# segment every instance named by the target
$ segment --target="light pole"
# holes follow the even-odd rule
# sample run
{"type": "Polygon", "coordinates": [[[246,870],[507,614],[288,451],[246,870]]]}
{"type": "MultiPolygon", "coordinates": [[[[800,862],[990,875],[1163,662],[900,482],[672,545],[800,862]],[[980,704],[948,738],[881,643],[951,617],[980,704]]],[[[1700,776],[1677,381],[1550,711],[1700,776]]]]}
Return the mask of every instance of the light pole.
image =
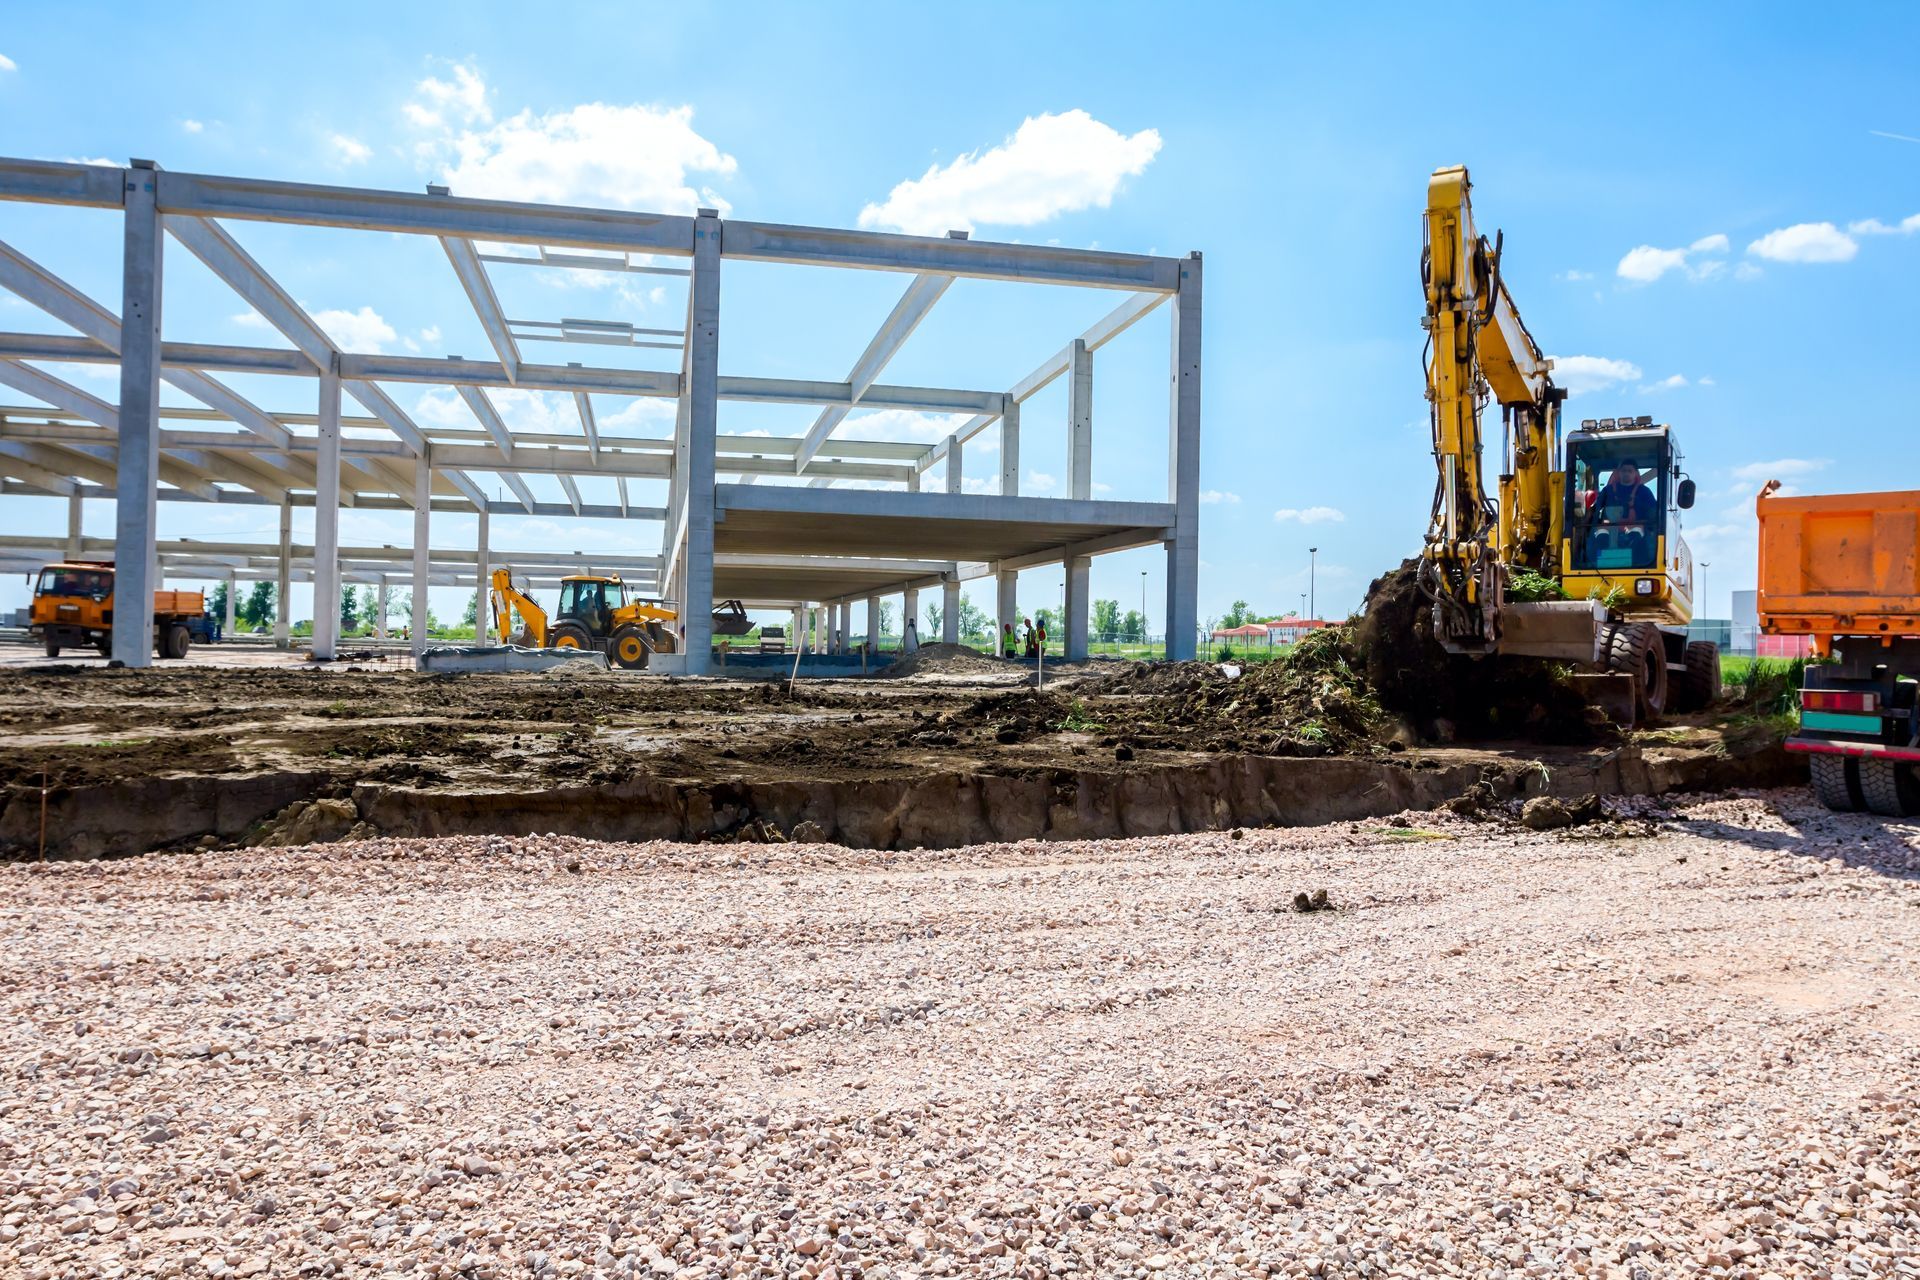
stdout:
{"type": "Polygon", "coordinates": [[[1141,613],[1142,625],[1141,640],[1143,645],[1145,644],[1148,630],[1147,625],[1147,610],[1146,606],[1147,596],[1147,571],[1141,571],[1142,585],[1142,604],[1141,613]]]}
{"type": "Polygon", "coordinates": [[[1696,599],[1696,614],[1705,610],[1706,606],[1706,595],[1704,587],[1705,581],[1705,570],[1711,567],[1711,562],[1701,561],[1698,566],[1700,571],[1696,585],[1698,589],[1696,599]]]}
{"type": "Polygon", "coordinates": [[[1310,584],[1308,612],[1309,619],[1313,617],[1317,608],[1317,547],[1310,547],[1310,584]]]}
{"type": "Polygon", "coordinates": [[[1301,593],[1301,618],[1303,622],[1306,620],[1306,611],[1308,607],[1309,593],[1301,593]]]}

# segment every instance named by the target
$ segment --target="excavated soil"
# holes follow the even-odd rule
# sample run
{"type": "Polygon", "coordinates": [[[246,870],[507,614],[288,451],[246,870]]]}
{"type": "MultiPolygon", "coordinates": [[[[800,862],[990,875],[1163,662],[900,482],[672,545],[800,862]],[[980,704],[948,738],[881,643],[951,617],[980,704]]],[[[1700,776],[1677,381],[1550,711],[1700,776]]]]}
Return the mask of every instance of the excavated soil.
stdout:
{"type": "Polygon", "coordinates": [[[1798,768],[1765,734],[1705,722],[1662,734],[1658,742],[1616,741],[1578,749],[1490,742],[1465,750],[1414,747],[1369,698],[1342,637],[1295,663],[1250,668],[1237,680],[1200,664],[1107,667],[1028,689],[1014,667],[975,655],[925,655],[915,677],[786,682],[666,679],[597,672],[470,676],[291,668],[130,671],[77,666],[16,669],[0,696],[0,854],[17,857],[83,857],[339,836],[558,833],[608,839],[832,840],[862,848],[952,847],[987,840],[1093,838],[1344,820],[1439,804],[1483,782],[1504,796],[1640,793],[1795,781],[1798,768]]]}

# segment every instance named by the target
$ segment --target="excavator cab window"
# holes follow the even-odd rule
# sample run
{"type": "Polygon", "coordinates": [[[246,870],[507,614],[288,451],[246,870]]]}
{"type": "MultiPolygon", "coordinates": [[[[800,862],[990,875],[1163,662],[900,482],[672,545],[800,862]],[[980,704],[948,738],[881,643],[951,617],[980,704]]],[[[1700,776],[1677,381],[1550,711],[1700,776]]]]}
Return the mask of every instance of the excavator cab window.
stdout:
{"type": "Polygon", "coordinates": [[[1666,531],[1667,481],[1671,470],[1668,441],[1662,436],[1643,435],[1570,441],[1567,527],[1571,534],[1574,570],[1623,571],[1659,568],[1660,540],[1666,531]]]}

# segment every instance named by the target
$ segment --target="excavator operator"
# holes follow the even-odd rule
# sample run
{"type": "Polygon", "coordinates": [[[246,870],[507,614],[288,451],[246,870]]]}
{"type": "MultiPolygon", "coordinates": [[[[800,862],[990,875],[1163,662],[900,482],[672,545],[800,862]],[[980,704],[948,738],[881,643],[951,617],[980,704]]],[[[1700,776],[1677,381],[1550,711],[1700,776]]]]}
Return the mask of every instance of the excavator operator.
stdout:
{"type": "Polygon", "coordinates": [[[1638,468],[1632,462],[1622,462],[1613,469],[1608,484],[1601,489],[1592,507],[1593,545],[1596,549],[1619,547],[1632,551],[1635,566],[1649,564],[1652,552],[1649,530],[1658,520],[1658,501],[1642,481],[1638,468]]]}

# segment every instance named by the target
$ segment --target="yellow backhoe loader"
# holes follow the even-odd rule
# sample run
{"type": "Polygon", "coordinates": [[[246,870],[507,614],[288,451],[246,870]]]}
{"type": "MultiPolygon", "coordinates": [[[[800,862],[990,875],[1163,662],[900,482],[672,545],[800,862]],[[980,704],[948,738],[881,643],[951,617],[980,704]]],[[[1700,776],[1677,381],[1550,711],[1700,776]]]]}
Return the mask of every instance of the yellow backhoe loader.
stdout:
{"type": "Polygon", "coordinates": [[[1420,587],[1430,601],[1433,636],[1448,652],[1475,656],[1520,655],[1565,661],[1631,681],[1629,720],[1703,706],[1718,692],[1718,647],[1686,639],[1693,608],[1694,564],[1680,530],[1680,512],[1693,506],[1694,490],[1672,429],[1645,416],[1587,419],[1563,437],[1561,407],[1568,393],[1552,381],[1552,365],[1526,328],[1502,277],[1503,236],[1491,243],[1475,231],[1465,167],[1436,169],[1429,182],[1422,271],[1430,352],[1426,379],[1438,480],[1420,570],[1420,587]],[[1486,497],[1480,415],[1491,399],[1502,409],[1503,449],[1497,504],[1486,497]],[[1565,599],[1510,600],[1510,587],[1523,570],[1536,591],[1565,599]]]}
{"type": "Polygon", "coordinates": [[[527,592],[512,582],[510,572],[502,567],[492,573],[490,610],[503,641],[524,647],[596,650],[607,654],[612,662],[625,669],[645,669],[654,653],[672,653],[678,650],[677,612],[656,600],[629,597],[626,585],[618,576],[576,575],[561,579],[559,606],[552,620],[527,592]],[[519,614],[522,625],[517,631],[512,625],[512,614],[519,614]]]}

